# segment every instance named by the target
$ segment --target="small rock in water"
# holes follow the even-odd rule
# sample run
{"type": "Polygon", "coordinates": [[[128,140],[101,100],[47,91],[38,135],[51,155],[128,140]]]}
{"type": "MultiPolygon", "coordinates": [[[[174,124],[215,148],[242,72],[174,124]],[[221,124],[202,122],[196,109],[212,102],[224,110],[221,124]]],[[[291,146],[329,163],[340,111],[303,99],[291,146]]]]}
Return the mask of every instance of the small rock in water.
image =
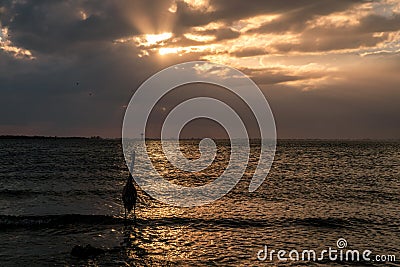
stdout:
{"type": "Polygon", "coordinates": [[[99,248],[95,248],[89,244],[85,246],[85,247],[77,245],[73,247],[72,252],[71,250],[71,255],[80,258],[88,258],[97,256],[105,253],[105,250],[99,248]]]}

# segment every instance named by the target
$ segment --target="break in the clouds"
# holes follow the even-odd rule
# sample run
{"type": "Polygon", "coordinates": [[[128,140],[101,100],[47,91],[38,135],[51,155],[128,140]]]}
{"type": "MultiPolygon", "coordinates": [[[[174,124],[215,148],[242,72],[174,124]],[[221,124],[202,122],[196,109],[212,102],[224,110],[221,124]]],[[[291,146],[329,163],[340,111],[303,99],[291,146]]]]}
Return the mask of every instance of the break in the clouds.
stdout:
{"type": "MultiPolygon", "coordinates": [[[[121,125],[125,108],[136,88],[147,78],[164,67],[189,60],[207,60],[236,67],[251,77],[262,89],[271,104],[278,128],[278,138],[400,138],[399,102],[400,66],[400,2],[396,0],[367,1],[361,0],[290,0],[286,1],[242,0],[118,0],[102,1],[86,0],[66,1],[44,0],[33,1],[17,0],[4,1],[0,2],[0,134],[85,135],[120,136],[121,125]]],[[[185,131],[189,136],[198,132],[185,131]]],[[[196,95],[201,88],[195,87],[196,95]]]]}

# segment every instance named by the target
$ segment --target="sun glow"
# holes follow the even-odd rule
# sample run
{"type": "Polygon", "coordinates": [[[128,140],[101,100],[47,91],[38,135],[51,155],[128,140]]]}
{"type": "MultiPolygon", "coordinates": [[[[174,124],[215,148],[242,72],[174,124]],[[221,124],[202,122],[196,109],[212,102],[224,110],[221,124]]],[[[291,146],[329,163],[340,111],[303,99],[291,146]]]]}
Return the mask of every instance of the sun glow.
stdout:
{"type": "Polygon", "coordinates": [[[165,48],[160,48],[158,51],[160,55],[175,54],[179,53],[180,52],[180,48],[174,47],[163,47],[165,48]]]}
{"type": "Polygon", "coordinates": [[[193,9],[195,10],[199,10],[207,12],[210,12],[215,10],[214,7],[211,6],[209,2],[209,0],[183,0],[183,2],[184,2],[188,5],[193,9]]]}
{"type": "Polygon", "coordinates": [[[197,46],[177,47],[163,47],[158,49],[158,52],[160,55],[175,54],[181,55],[189,53],[195,53],[207,51],[211,52],[211,51],[215,49],[213,45],[199,45],[201,46],[197,46]]]}
{"type": "Polygon", "coordinates": [[[172,37],[172,33],[168,32],[164,33],[158,34],[147,34],[146,33],[145,38],[147,42],[147,45],[154,45],[160,42],[170,39],[172,37]]]}

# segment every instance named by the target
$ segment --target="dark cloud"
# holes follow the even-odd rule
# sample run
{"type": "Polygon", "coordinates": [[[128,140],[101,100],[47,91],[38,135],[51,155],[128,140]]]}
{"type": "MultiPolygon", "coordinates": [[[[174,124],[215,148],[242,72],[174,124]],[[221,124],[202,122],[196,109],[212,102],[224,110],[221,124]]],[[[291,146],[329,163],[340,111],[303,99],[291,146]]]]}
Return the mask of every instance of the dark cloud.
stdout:
{"type": "Polygon", "coordinates": [[[359,24],[353,25],[342,25],[338,26],[332,25],[326,26],[310,25],[306,25],[307,20],[302,20],[295,16],[290,16],[290,20],[297,22],[299,24],[294,24],[286,20],[288,19],[285,14],[284,17],[275,20],[256,29],[248,32],[256,32],[260,33],[271,32],[292,32],[301,33],[300,42],[282,42],[274,44],[273,48],[277,49],[277,53],[284,53],[293,51],[312,52],[325,51],[343,49],[351,49],[363,47],[373,47],[387,40],[389,36],[387,33],[400,30],[400,15],[396,15],[389,17],[374,15],[369,15],[360,19],[359,24]],[[375,33],[381,33],[377,36],[375,33]]]}
{"type": "Polygon", "coordinates": [[[65,52],[64,50],[78,45],[83,42],[112,41],[113,39],[136,34],[137,30],[131,22],[125,17],[121,16],[123,6],[116,4],[120,1],[48,1],[43,0],[39,1],[13,1],[3,6],[5,16],[1,18],[1,25],[9,28],[11,39],[15,45],[37,52],[44,53],[53,53],[59,51],[65,52]],[[87,16],[84,20],[83,16],[87,16]]]}
{"type": "MultiPolygon", "coordinates": [[[[387,32],[399,30],[399,20],[397,15],[389,18],[375,15],[370,15],[361,19],[360,25],[318,26],[310,24],[314,19],[352,8],[356,8],[360,5],[369,2],[364,0],[332,1],[334,0],[312,1],[255,1],[250,4],[244,1],[232,1],[214,0],[209,3],[216,9],[211,12],[191,9],[185,2],[178,5],[178,24],[183,27],[180,31],[190,31],[191,26],[200,26],[217,21],[223,22],[227,25],[231,25],[235,21],[259,15],[270,14],[281,14],[277,19],[263,23],[260,27],[248,30],[245,34],[265,34],[272,33],[276,34],[293,33],[301,34],[299,42],[278,42],[267,48],[240,48],[236,51],[232,51],[232,56],[245,57],[261,54],[264,50],[267,55],[273,48],[279,53],[285,53],[293,51],[313,52],[364,47],[373,47],[387,39],[387,33],[380,36],[373,35],[377,32],[387,32]]],[[[216,36],[218,40],[237,38],[240,34],[226,27],[219,30],[210,30],[199,33],[204,35],[209,34],[216,36]]]]}
{"type": "Polygon", "coordinates": [[[269,53],[267,49],[263,47],[259,48],[259,47],[246,48],[247,47],[231,52],[230,54],[236,57],[250,57],[262,55],[265,55],[269,53]]]}
{"type": "Polygon", "coordinates": [[[330,73],[324,70],[316,71],[317,70],[311,71],[305,71],[299,74],[293,74],[293,72],[287,69],[275,67],[276,68],[252,69],[247,68],[242,70],[245,74],[252,78],[258,85],[273,85],[288,82],[307,80],[312,79],[316,79],[331,76],[335,74],[332,72],[330,73]]]}
{"type": "Polygon", "coordinates": [[[381,16],[373,14],[365,17],[360,20],[360,26],[356,27],[356,31],[361,32],[369,33],[380,32],[389,32],[396,31],[400,30],[400,15],[398,14],[389,17],[381,16]]]}
{"type": "Polygon", "coordinates": [[[51,1],[41,0],[37,1],[1,1],[2,13],[0,20],[0,25],[8,28],[11,34],[11,39],[15,45],[34,51],[42,53],[54,53],[77,47],[83,43],[110,42],[116,39],[134,36],[145,30],[153,33],[162,32],[165,24],[165,16],[170,15],[168,7],[173,1],[129,1],[125,0],[93,1],[84,0],[70,1],[63,1],[59,0],[51,1]],[[148,21],[146,25],[145,17],[148,21]]]}
{"type": "Polygon", "coordinates": [[[231,30],[232,29],[229,28],[225,29],[219,29],[214,31],[216,32],[211,31],[210,33],[215,35],[218,42],[219,41],[229,39],[234,39],[239,37],[240,36],[240,32],[231,30]]]}
{"type": "MultiPolygon", "coordinates": [[[[98,44],[96,47],[90,46],[80,52],[80,56],[46,57],[31,61],[25,61],[14,58],[1,52],[0,66],[3,71],[0,72],[0,88],[2,96],[0,100],[0,132],[4,135],[3,125],[13,125],[17,128],[29,125],[47,125],[36,130],[36,134],[65,135],[65,133],[76,135],[80,135],[79,129],[93,129],[89,135],[119,136],[124,108],[135,90],[145,78],[158,71],[161,66],[150,60],[141,60],[137,58],[137,51],[131,46],[123,45],[115,46],[98,44]]],[[[82,130],[82,135],[87,133],[82,130]]]]}
{"type": "Polygon", "coordinates": [[[278,135],[282,138],[328,138],[332,139],[345,138],[357,139],[362,138],[377,138],[400,139],[400,128],[398,124],[400,108],[397,103],[400,98],[400,92],[395,89],[400,81],[393,76],[389,77],[379,77],[379,72],[372,74],[372,69],[368,74],[360,72],[345,82],[332,85],[319,87],[318,90],[302,91],[283,85],[277,85],[265,87],[265,91],[275,116],[278,135]]]}
{"type": "Polygon", "coordinates": [[[374,47],[378,44],[386,40],[388,36],[384,34],[385,35],[379,36],[375,36],[372,34],[357,34],[350,31],[332,30],[334,31],[312,31],[303,33],[300,39],[300,43],[281,42],[273,45],[273,48],[277,50],[278,53],[285,53],[294,51],[309,52],[315,52],[336,50],[345,49],[354,49],[362,47],[374,47]]]}
{"type": "Polygon", "coordinates": [[[275,14],[277,13],[282,14],[286,18],[293,17],[292,23],[301,23],[300,19],[307,20],[313,16],[320,15],[324,15],[343,10],[357,3],[366,2],[362,0],[346,0],[342,1],[328,0],[315,1],[311,0],[299,0],[277,1],[254,0],[250,2],[239,0],[215,0],[210,1],[211,5],[216,7],[217,11],[213,14],[215,19],[217,18],[229,21],[241,19],[263,14],[275,14]]]}
{"type": "Polygon", "coordinates": [[[299,43],[283,42],[277,43],[273,46],[279,53],[283,53],[292,51],[313,52],[346,49],[353,49],[363,47],[374,47],[387,40],[389,36],[387,33],[400,30],[400,16],[396,16],[391,18],[387,18],[373,15],[374,16],[368,16],[360,21],[360,25],[348,26],[349,25],[334,27],[335,26],[325,27],[315,27],[304,30],[301,35],[299,43]],[[374,33],[380,33],[377,35],[374,33]]]}
{"type": "Polygon", "coordinates": [[[183,29],[186,29],[192,27],[205,25],[213,21],[214,21],[213,17],[208,13],[203,12],[205,11],[200,10],[196,10],[190,7],[189,5],[182,1],[178,1],[177,3],[176,22],[175,31],[177,32],[181,32],[183,27],[183,29]]]}
{"type": "Polygon", "coordinates": [[[203,26],[211,22],[220,21],[230,25],[235,21],[259,15],[270,14],[282,14],[281,18],[272,22],[266,23],[255,31],[258,32],[284,32],[295,29],[299,30],[305,27],[306,22],[316,16],[325,15],[344,10],[359,3],[365,3],[365,0],[345,0],[341,1],[329,0],[322,0],[318,1],[310,0],[269,1],[261,0],[255,0],[248,2],[241,0],[210,0],[210,5],[215,9],[209,12],[199,9],[197,10],[192,8],[187,4],[182,1],[178,2],[177,15],[177,32],[181,32],[182,28],[187,29],[196,26],[203,26]]]}

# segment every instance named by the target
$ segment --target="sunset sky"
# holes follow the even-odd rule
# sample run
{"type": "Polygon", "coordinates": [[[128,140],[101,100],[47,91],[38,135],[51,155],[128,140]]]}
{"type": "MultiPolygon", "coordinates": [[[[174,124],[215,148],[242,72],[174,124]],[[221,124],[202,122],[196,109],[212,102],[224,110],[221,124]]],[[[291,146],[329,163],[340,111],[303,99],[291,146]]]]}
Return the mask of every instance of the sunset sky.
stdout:
{"type": "MultiPolygon", "coordinates": [[[[0,134],[39,135],[120,137],[125,109],[132,95],[141,83],[158,71],[173,64],[194,60],[205,60],[234,67],[248,75],[259,85],[269,102],[275,116],[278,138],[400,138],[400,0],[367,1],[351,0],[285,0],[277,1],[255,0],[111,0],[107,1],[87,0],[66,1],[46,0],[30,1],[18,0],[0,1],[0,134]]],[[[191,95],[212,94],[214,89],[193,86],[191,95]]],[[[174,105],[174,96],[160,105],[160,113],[174,105]]],[[[202,126],[194,126],[193,130],[187,130],[187,136],[196,136],[202,126]]],[[[214,127],[208,127],[211,135],[214,127]]]]}

